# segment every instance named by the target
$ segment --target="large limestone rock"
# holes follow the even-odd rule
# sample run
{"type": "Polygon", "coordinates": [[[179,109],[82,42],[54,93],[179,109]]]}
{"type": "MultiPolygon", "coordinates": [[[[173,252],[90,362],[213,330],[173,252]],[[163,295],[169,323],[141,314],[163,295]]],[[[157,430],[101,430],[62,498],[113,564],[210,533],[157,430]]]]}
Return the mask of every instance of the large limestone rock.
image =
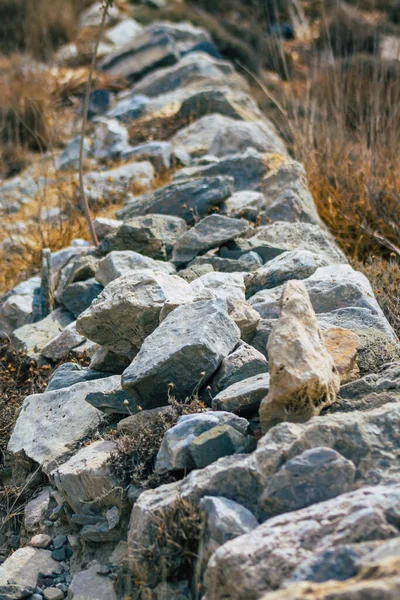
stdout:
{"type": "Polygon", "coordinates": [[[205,383],[217,369],[223,360],[232,350],[239,340],[240,331],[228,314],[225,301],[215,299],[184,305],[174,310],[145,341],[139,353],[122,376],[123,387],[128,390],[143,408],[152,408],[167,404],[169,384],[173,385],[173,393],[179,400],[190,396],[199,383],[205,383]]]}
{"type": "Polygon", "coordinates": [[[53,360],[58,360],[66,357],[72,349],[78,346],[84,342],[85,338],[76,331],[76,324],[74,322],[69,325],[43,348],[41,352],[42,355],[53,360]]]}
{"type": "Polygon", "coordinates": [[[307,508],[270,519],[250,533],[228,542],[219,548],[211,558],[205,576],[208,598],[218,598],[224,595],[232,600],[258,600],[265,592],[277,589],[292,572],[313,555],[323,550],[340,544],[373,540],[383,540],[399,535],[398,527],[393,517],[400,514],[400,486],[396,486],[364,488],[312,506],[307,508]]]}
{"type": "Polygon", "coordinates": [[[107,286],[110,282],[133,271],[141,271],[146,269],[163,272],[169,274],[174,274],[176,271],[175,267],[170,263],[155,260],[146,256],[140,254],[131,250],[116,251],[111,252],[99,262],[96,272],[96,278],[103,286],[107,286]]]}
{"type": "Polygon", "coordinates": [[[281,315],[268,340],[268,353],[270,365],[270,387],[268,395],[263,401],[260,408],[260,420],[264,431],[282,420],[304,421],[319,413],[322,409],[335,401],[340,384],[340,378],[332,359],[326,348],[304,284],[299,281],[292,281],[285,284],[280,302],[281,315]]]}
{"type": "Polygon", "coordinates": [[[30,597],[35,591],[40,574],[47,576],[51,576],[53,572],[60,573],[62,569],[59,564],[51,556],[51,552],[47,550],[27,547],[17,549],[0,567],[0,597],[6,600],[18,600],[22,598],[30,597]]]}
{"type": "Polygon", "coordinates": [[[40,276],[35,276],[18,285],[10,292],[1,298],[0,305],[0,329],[8,334],[16,329],[20,328],[29,323],[32,313],[32,309],[34,294],[40,287],[40,276]]]}
{"type": "Polygon", "coordinates": [[[23,450],[28,457],[40,464],[45,472],[51,471],[64,459],[69,455],[78,442],[95,431],[104,418],[103,413],[84,401],[90,392],[113,390],[119,383],[119,375],[91,381],[87,381],[57,390],[29,396],[25,399],[7,448],[14,454],[23,450]]]}
{"type": "Polygon", "coordinates": [[[189,284],[180,277],[147,270],[143,270],[124,275],[108,284],[104,290],[86,311],[77,319],[77,330],[90,339],[119,354],[131,355],[137,353],[146,337],[158,326],[160,311],[166,302],[177,305],[182,304],[182,300],[193,299],[189,284]]]}
{"type": "Polygon", "coordinates": [[[77,573],[74,576],[68,591],[68,600],[94,600],[95,597],[98,600],[118,600],[112,580],[98,573],[99,565],[94,565],[88,569],[77,573]]]}
{"type": "MultiPolygon", "coordinates": [[[[211,272],[203,275],[194,280],[190,285],[192,291],[196,297],[200,299],[207,296],[208,294],[225,300],[234,302],[236,300],[240,302],[245,302],[245,291],[244,278],[242,273],[233,273],[211,272]]],[[[228,305],[228,309],[230,313],[230,308],[228,305]]]]}
{"type": "Polygon", "coordinates": [[[255,412],[259,407],[261,402],[269,392],[270,388],[270,374],[265,372],[260,374],[254,375],[230,385],[218,393],[212,400],[212,406],[214,410],[225,410],[236,413],[245,414],[255,412]]]}
{"type": "Polygon", "coordinates": [[[178,239],[174,246],[172,258],[173,262],[177,264],[185,264],[191,261],[199,254],[204,254],[207,250],[217,247],[225,242],[244,235],[249,229],[248,221],[235,219],[218,215],[210,215],[202,220],[194,227],[178,239]]]}

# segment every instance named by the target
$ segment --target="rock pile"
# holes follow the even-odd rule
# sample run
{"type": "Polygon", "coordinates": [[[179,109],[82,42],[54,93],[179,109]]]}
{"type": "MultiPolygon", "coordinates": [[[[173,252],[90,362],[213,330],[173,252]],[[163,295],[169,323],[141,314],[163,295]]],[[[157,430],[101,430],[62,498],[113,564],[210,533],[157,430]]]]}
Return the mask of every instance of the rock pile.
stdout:
{"type": "MultiPolygon", "coordinates": [[[[357,590],[386,589],[382,598],[397,598],[400,584],[394,570],[400,555],[400,352],[397,338],[376,300],[366,277],[353,270],[318,217],[302,166],[291,159],[272,125],[248,95],[246,83],[220,55],[207,31],[190,25],[159,22],[143,27],[113,8],[100,67],[107,73],[125,75],[131,87],[110,96],[102,111],[93,99],[94,124],[85,149],[93,170],[84,177],[91,203],[124,201],[116,219],[96,219],[95,226],[101,242],[97,249],[79,241],[51,256],[56,308],[38,320],[37,301],[44,280],[37,275],[13,288],[0,302],[0,328],[29,359],[48,366],[86,352],[91,366],[65,362],[54,370],[46,392],[25,398],[7,448],[16,479],[35,491],[25,510],[20,546],[0,567],[1,599],[94,600],[188,598],[250,600],[338,598],[357,590]],[[157,188],[156,173],[170,173],[169,182],[157,188]],[[139,144],[132,131],[142,132],[139,144]]],[[[0,187],[0,200],[8,204],[22,194],[31,198],[42,184],[28,174],[0,187]]],[[[59,170],[76,165],[76,139],[58,157],[59,170]]],[[[82,15],[81,27],[93,27],[99,22],[96,4],[82,15]]]]}

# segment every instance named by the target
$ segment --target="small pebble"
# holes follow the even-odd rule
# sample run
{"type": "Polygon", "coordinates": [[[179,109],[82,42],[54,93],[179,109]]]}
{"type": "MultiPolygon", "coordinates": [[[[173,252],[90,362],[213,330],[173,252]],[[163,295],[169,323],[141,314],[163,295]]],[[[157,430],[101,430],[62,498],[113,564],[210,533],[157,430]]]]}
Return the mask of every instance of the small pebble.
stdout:
{"type": "Polygon", "coordinates": [[[51,537],[46,534],[37,534],[31,538],[30,542],[29,542],[32,547],[37,548],[47,548],[51,543],[51,537]]]}
{"type": "Polygon", "coordinates": [[[56,549],[52,551],[52,558],[57,561],[62,562],[60,561],[65,561],[67,557],[67,552],[65,547],[61,547],[63,548],[56,549]]]}
{"type": "Polygon", "coordinates": [[[62,548],[67,542],[67,536],[65,535],[57,535],[59,536],[55,536],[52,540],[53,545],[55,550],[62,548]]]}

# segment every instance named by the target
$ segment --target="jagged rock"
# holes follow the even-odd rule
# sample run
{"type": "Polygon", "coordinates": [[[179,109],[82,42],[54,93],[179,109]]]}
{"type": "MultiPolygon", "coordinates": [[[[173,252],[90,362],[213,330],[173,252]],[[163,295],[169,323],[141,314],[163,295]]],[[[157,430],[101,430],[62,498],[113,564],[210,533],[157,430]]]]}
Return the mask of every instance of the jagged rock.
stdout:
{"type": "Polygon", "coordinates": [[[211,381],[212,390],[218,392],[227,388],[232,385],[241,381],[268,371],[268,364],[265,357],[253,347],[245,343],[241,342],[239,346],[229,355],[223,360],[221,366],[211,381]]]}
{"type": "Polygon", "coordinates": [[[107,202],[117,202],[124,197],[131,184],[140,189],[150,189],[152,181],[154,177],[154,169],[151,163],[147,161],[141,161],[127,164],[105,171],[94,171],[87,174],[84,177],[85,194],[90,202],[95,203],[99,200],[103,200],[107,202]]]}
{"type": "Polygon", "coordinates": [[[112,390],[93,392],[88,395],[85,400],[98,409],[107,414],[115,414],[130,415],[136,413],[138,409],[132,397],[125,391],[121,387],[120,379],[118,378],[116,382],[115,389],[112,390]]]}
{"type": "Polygon", "coordinates": [[[223,127],[237,123],[233,118],[216,113],[217,114],[208,114],[194,121],[194,122],[183,128],[172,138],[171,142],[175,147],[182,148],[193,157],[199,157],[208,154],[211,145],[217,134],[223,127]]]}
{"type": "Polygon", "coordinates": [[[214,81],[219,83],[228,84],[232,87],[246,87],[245,80],[238,76],[231,63],[216,59],[203,52],[193,52],[184,56],[174,65],[159,69],[154,72],[147,75],[134,85],[133,89],[133,93],[154,97],[191,85],[199,85],[214,81]]]}
{"type": "Polygon", "coordinates": [[[131,362],[129,358],[123,355],[117,354],[106,348],[99,346],[91,357],[90,368],[96,371],[107,373],[116,373],[120,374],[128,367],[131,362]]]}
{"type": "Polygon", "coordinates": [[[103,290],[103,286],[93,278],[83,281],[79,281],[69,285],[61,295],[60,300],[64,305],[74,316],[76,318],[87,309],[103,290]]]}
{"type": "MultiPolygon", "coordinates": [[[[158,472],[170,471],[184,469],[192,469],[197,466],[195,456],[192,455],[192,442],[204,433],[214,429],[222,425],[227,425],[235,430],[240,434],[244,441],[248,426],[248,422],[244,419],[226,412],[207,412],[204,413],[181,416],[176,424],[166,432],[157,455],[155,470],[158,472]]],[[[210,456],[209,464],[217,459],[210,456]]],[[[232,451],[225,454],[220,454],[218,457],[233,453],[232,451]]],[[[222,443],[221,448],[223,452],[222,443]]]]}
{"type": "Polygon", "coordinates": [[[250,275],[246,281],[246,292],[248,297],[253,295],[261,290],[273,288],[281,285],[287,281],[292,279],[301,280],[309,277],[320,267],[329,265],[325,258],[302,249],[298,249],[291,251],[285,252],[270,261],[250,275]]]}
{"type": "Polygon", "coordinates": [[[119,218],[126,220],[133,217],[156,213],[177,216],[182,218],[189,224],[194,223],[194,215],[204,217],[213,209],[221,205],[231,194],[233,190],[233,181],[231,177],[218,177],[203,177],[173,182],[154,191],[135,198],[125,203],[124,207],[117,213],[119,218]]]}
{"type": "Polygon", "coordinates": [[[139,160],[148,160],[153,164],[157,172],[162,173],[171,168],[172,154],[172,146],[169,142],[153,141],[138,145],[132,148],[123,155],[126,157],[133,157],[139,160]]]}
{"type": "Polygon", "coordinates": [[[180,217],[155,214],[150,214],[146,216],[141,216],[125,221],[115,234],[106,238],[101,245],[100,250],[102,252],[129,250],[134,251],[154,259],[162,260],[166,260],[170,258],[172,253],[172,249],[175,243],[187,230],[186,222],[180,217]]]}
{"type": "Polygon", "coordinates": [[[27,547],[16,550],[0,567],[0,596],[6,600],[17,600],[28,597],[35,591],[40,574],[47,576],[51,576],[54,570],[57,574],[62,571],[58,563],[52,559],[50,550],[38,549],[27,546],[27,547]]]}
{"type": "MultiPolygon", "coordinates": [[[[96,2],[88,8],[80,15],[79,22],[79,27],[82,29],[88,27],[92,27],[99,26],[101,22],[102,16],[102,7],[101,2],[96,2]]],[[[109,9],[108,14],[106,20],[106,24],[109,25],[116,21],[120,18],[120,13],[119,9],[115,5],[109,9]]]]}
{"type": "Polygon", "coordinates": [[[160,312],[165,302],[179,306],[183,299],[190,298],[191,292],[189,284],[177,276],[147,270],[143,270],[124,275],[108,284],[91,306],[77,319],[77,328],[83,335],[96,342],[119,354],[130,355],[137,353],[143,342],[158,325],[160,312]]]}
{"type": "Polygon", "coordinates": [[[25,353],[29,359],[36,360],[44,347],[68,326],[74,320],[72,314],[68,311],[62,308],[58,308],[44,319],[35,323],[25,325],[13,332],[11,337],[14,345],[19,350],[25,353]]]}
{"type": "MultiPolygon", "coordinates": [[[[268,340],[271,333],[273,327],[276,323],[276,319],[263,319],[259,318],[259,319],[254,330],[247,341],[256,349],[264,355],[268,360],[267,348],[268,340]]],[[[253,310],[255,308],[251,307],[253,310]]]]}
{"type": "Polygon", "coordinates": [[[125,18],[125,19],[113,27],[107,30],[105,34],[105,38],[114,45],[120,47],[130,43],[139,33],[143,31],[143,28],[138,22],[131,18],[125,18]]]}
{"type": "MultiPolygon", "coordinates": [[[[56,161],[56,166],[57,170],[61,171],[70,169],[74,170],[78,169],[79,165],[79,161],[80,145],[81,136],[77,136],[70,142],[69,142],[65,148],[57,158],[56,161]]],[[[85,137],[84,144],[84,153],[83,155],[85,159],[91,154],[92,146],[91,140],[85,137]]]]}
{"type": "Polygon", "coordinates": [[[153,271],[157,271],[173,275],[176,271],[172,264],[152,259],[130,250],[123,251],[112,251],[103,259],[99,263],[96,273],[96,278],[103,286],[107,286],[108,284],[122,276],[130,273],[149,269],[153,271]]]}
{"type": "Polygon", "coordinates": [[[245,301],[245,291],[244,278],[241,273],[233,273],[211,272],[196,278],[190,285],[191,290],[196,297],[200,298],[208,292],[211,292],[212,296],[226,300],[234,300],[245,301]]]}
{"type": "Polygon", "coordinates": [[[278,136],[272,124],[264,121],[242,122],[237,121],[219,129],[209,148],[210,154],[219,157],[245,152],[249,148],[253,148],[261,153],[279,153],[286,156],[287,152],[285,146],[278,136]]]}
{"type": "Polygon", "coordinates": [[[247,219],[251,221],[255,221],[265,202],[263,194],[259,192],[242,190],[244,191],[235,192],[230,198],[225,201],[225,210],[229,216],[239,216],[247,219]]]}
{"type": "Polygon", "coordinates": [[[208,251],[205,255],[196,257],[189,265],[190,267],[210,265],[214,271],[228,273],[246,272],[246,273],[255,271],[263,264],[260,256],[254,252],[249,252],[242,255],[238,260],[227,258],[223,258],[215,254],[215,251],[208,251]]]}
{"type": "Polygon", "coordinates": [[[185,264],[191,261],[199,254],[203,254],[208,250],[216,247],[230,240],[243,235],[249,230],[248,222],[244,220],[233,219],[218,215],[210,215],[202,220],[194,227],[178,239],[174,246],[172,258],[173,262],[177,264],[185,264]]]}
{"type": "Polygon", "coordinates": [[[66,388],[28,396],[24,402],[9,442],[8,448],[13,454],[23,450],[27,456],[41,465],[44,472],[48,472],[56,467],[71,451],[78,442],[96,430],[103,418],[103,413],[84,401],[90,392],[114,390],[119,381],[119,376],[114,376],[101,379],[79,383],[66,388]]]}
{"type": "Polygon", "coordinates": [[[112,474],[108,462],[112,453],[116,451],[117,446],[115,442],[100,440],[82,448],[66,462],[58,466],[50,475],[58,489],[74,512],[85,515],[95,513],[104,508],[110,508],[116,505],[120,505],[122,501],[121,491],[117,489],[119,485],[118,481],[112,474]]]}
{"type": "Polygon", "coordinates": [[[153,422],[155,424],[160,417],[164,417],[168,420],[172,421],[176,417],[176,413],[172,406],[166,406],[148,410],[144,410],[123,419],[118,423],[117,427],[118,431],[134,436],[138,435],[142,427],[145,425],[151,426],[153,422]]]}
{"type": "Polygon", "coordinates": [[[76,331],[76,324],[74,322],[69,325],[58,335],[52,340],[42,349],[41,354],[45,357],[55,361],[66,357],[72,349],[78,346],[84,342],[85,338],[76,331]]]}
{"type": "Polygon", "coordinates": [[[317,447],[306,451],[285,463],[283,467],[269,479],[262,498],[264,511],[269,516],[297,510],[313,504],[327,500],[352,490],[354,485],[356,469],[353,463],[331,448],[317,447]]]}
{"type": "Polygon", "coordinates": [[[267,344],[271,378],[269,393],[260,406],[260,420],[264,431],[282,420],[304,421],[317,414],[324,408],[334,402],[340,385],[340,378],[332,359],[327,350],[305,287],[302,281],[290,281],[285,284],[280,301],[281,313],[278,321],[272,330],[267,344]]]}
{"type": "Polygon", "coordinates": [[[262,400],[268,393],[270,389],[270,377],[269,373],[263,373],[246,378],[224,389],[215,396],[212,401],[212,406],[214,410],[224,410],[235,413],[250,413],[257,410],[262,400]]]}
{"type": "Polygon", "coordinates": [[[168,384],[174,384],[173,393],[179,399],[184,399],[192,394],[197,382],[205,383],[220,365],[224,357],[228,355],[239,341],[239,329],[228,315],[225,301],[214,299],[181,306],[172,312],[144,342],[138,355],[122,376],[123,388],[130,392],[143,408],[151,408],[167,404],[168,398],[168,384]]]}
{"type": "Polygon", "coordinates": [[[118,600],[113,583],[110,578],[97,574],[98,565],[94,565],[88,569],[75,574],[70,585],[68,592],[68,600],[92,600],[96,597],[96,600],[118,600]]]}
{"type": "Polygon", "coordinates": [[[96,126],[94,134],[93,156],[97,159],[112,159],[127,155],[131,149],[129,142],[129,136],[127,128],[120,124],[118,120],[114,119],[99,118],[96,123],[96,126]]]}
{"type": "Polygon", "coordinates": [[[199,277],[208,273],[213,272],[213,268],[211,264],[201,264],[197,265],[193,264],[185,269],[180,270],[178,275],[190,283],[199,277]]]}
{"type": "Polygon", "coordinates": [[[372,328],[370,329],[366,328],[361,330],[354,330],[360,340],[357,349],[357,361],[361,375],[363,375],[375,372],[379,372],[380,368],[387,363],[398,361],[400,360],[400,345],[397,340],[392,340],[388,338],[384,331],[372,328]]]}
{"type": "MultiPolygon", "coordinates": [[[[257,328],[260,321],[260,316],[248,303],[237,298],[228,298],[227,300],[228,312],[231,317],[239,328],[241,333],[241,339],[245,341],[251,340],[257,328]]],[[[265,351],[266,346],[264,348],[265,351]]]]}
{"type": "Polygon", "coordinates": [[[49,587],[44,590],[43,593],[44,600],[63,600],[64,598],[64,593],[62,590],[55,587],[49,587]]]}
{"type": "Polygon", "coordinates": [[[31,533],[39,529],[45,516],[46,512],[49,508],[51,488],[47,487],[40,491],[38,495],[27,503],[24,509],[24,525],[28,533],[31,533]]]}
{"type": "Polygon", "coordinates": [[[324,340],[326,348],[331,355],[340,377],[341,383],[343,384],[358,378],[360,374],[359,368],[357,364],[357,351],[360,344],[360,339],[357,334],[349,330],[338,328],[332,328],[324,331],[324,340]]]}
{"type": "Polygon", "coordinates": [[[206,565],[211,555],[216,551],[218,547],[228,541],[246,533],[249,533],[258,526],[258,522],[252,513],[247,509],[241,505],[229,499],[222,497],[204,496],[199,504],[199,509],[206,514],[207,518],[205,533],[203,564],[206,565]]]}
{"type": "Polygon", "coordinates": [[[128,125],[131,120],[135,119],[144,113],[145,107],[149,103],[149,98],[140,94],[124,93],[124,92],[119,96],[119,100],[107,114],[108,118],[114,118],[128,125]]]}
{"type": "Polygon", "coordinates": [[[104,378],[106,375],[90,368],[83,367],[76,363],[64,363],[55,369],[48,381],[47,391],[52,391],[64,388],[67,388],[78,383],[104,378]]]}
{"type": "Polygon", "coordinates": [[[40,288],[40,276],[35,276],[18,285],[10,292],[1,298],[0,303],[0,329],[7,333],[11,333],[16,329],[18,329],[29,323],[32,313],[32,305],[35,292],[40,288]]]}
{"type": "Polygon", "coordinates": [[[263,593],[278,588],[287,577],[314,553],[338,544],[390,538],[399,534],[392,517],[400,512],[400,486],[364,488],[303,509],[270,519],[250,533],[228,542],[219,548],[211,558],[205,576],[207,595],[211,598],[218,598],[222,593],[229,596],[232,600],[255,600],[262,597],[263,593]]]}
{"type": "Polygon", "coordinates": [[[108,218],[96,217],[93,221],[94,228],[96,232],[99,241],[102,241],[105,237],[109,235],[117,232],[117,231],[123,223],[123,221],[108,218]]]}
{"type": "Polygon", "coordinates": [[[213,463],[220,458],[239,453],[244,453],[254,449],[253,438],[246,437],[229,424],[223,424],[215,427],[201,434],[190,442],[189,451],[196,468],[201,469],[213,463]]]}

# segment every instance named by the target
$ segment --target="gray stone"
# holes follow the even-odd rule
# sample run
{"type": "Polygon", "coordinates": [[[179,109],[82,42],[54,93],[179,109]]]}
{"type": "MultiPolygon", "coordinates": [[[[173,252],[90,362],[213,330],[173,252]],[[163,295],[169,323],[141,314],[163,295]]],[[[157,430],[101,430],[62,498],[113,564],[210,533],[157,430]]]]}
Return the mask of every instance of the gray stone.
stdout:
{"type": "Polygon", "coordinates": [[[129,358],[123,355],[117,354],[106,348],[99,346],[91,358],[90,369],[106,373],[116,373],[120,374],[128,367],[131,362],[129,358]]]}
{"type": "Polygon", "coordinates": [[[210,264],[201,264],[197,265],[193,264],[185,269],[180,270],[178,275],[190,283],[199,277],[208,273],[213,272],[213,266],[210,264]]]}
{"type": "Polygon", "coordinates": [[[250,413],[256,411],[264,397],[268,394],[270,386],[270,377],[269,373],[262,373],[244,379],[225,388],[214,397],[212,401],[212,406],[214,410],[224,410],[236,413],[250,413]]]}
{"type": "MultiPolygon", "coordinates": [[[[102,7],[101,2],[96,2],[88,8],[80,15],[79,22],[79,27],[82,29],[88,27],[92,27],[99,26],[101,22],[102,16],[102,7]]],[[[115,6],[110,8],[106,20],[106,24],[108,25],[116,21],[120,18],[120,13],[118,8],[115,6]]]]}
{"type": "Polygon", "coordinates": [[[189,451],[196,468],[201,469],[213,463],[218,459],[238,453],[243,453],[253,449],[252,445],[249,443],[251,438],[247,438],[228,424],[224,424],[213,428],[201,434],[191,441],[189,447],[189,451]]]}
{"type": "Polygon", "coordinates": [[[233,300],[245,301],[245,292],[244,277],[242,273],[234,273],[210,272],[195,279],[190,285],[192,291],[195,297],[199,299],[205,298],[211,293],[212,297],[222,298],[220,299],[235,301],[233,300]]]}
{"type": "Polygon", "coordinates": [[[131,147],[129,143],[129,136],[127,128],[122,125],[118,120],[114,119],[98,118],[94,134],[93,156],[97,159],[112,159],[124,156],[130,151],[131,147]]]}
{"type": "Polygon", "coordinates": [[[302,249],[298,249],[291,251],[285,252],[270,261],[251,275],[246,280],[246,292],[248,297],[253,295],[263,289],[268,289],[276,287],[291,279],[301,280],[310,277],[319,267],[323,267],[329,265],[325,258],[302,249]]]}
{"type": "Polygon", "coordinates": [[[57,467],[50,475],[54,480],[55,485],[75,513],[89,515],[104,508],[108,509],[122,502],[121,492],[118,488],[119,482],[112,474],[108,462],[110,457],[117,447],[115,442],[100,440],[82,448],[66,462],[57,467]]]}
{"type": "Polygon", "coordinates": [[[217,177],[203,177],[173,182],[154,191],[134,198],[126,203],[124,207],[117,213],[119,218],[126,219],[144,215],[157,213],[177,216],[183,218],[187,223],[192,224],[195,216],[204,217],[213,209],[221,205],[231,194],[233,190],[233,181],[231,177],[217,177]]]}
{"type": "Polygon", "coordinates": [[[235,298],[228,298],[227,300],[228,312],[231,317],[239,328],[240,330],[242,340],[248,341],[252,338],[260,320],[258,313],[245,301],[235,298]]]}
{"type": "Polygon", "coordinates": [[[182,128],[172,139],[171,142],[175,147],[182,148],[193,157],[199,157],[208,154],[210,147],[219,131],[225,126],[233,125],[238,122],[233,118],[216,113],[217,114],[209,114],[197,119],[186,127],[182,128]]]}
{"type": "Polygon", "coordinates": [[[157,141],[152,141],[132,147],[124,152],[124,157],[133,157],[138,160],[148,160],[153,164],[157,172],[162,173],[171,168],[172,152],[172,147],[169,142],[157,141]]]}
{"type": "Polygon", "coordinates": [[[49,587],[44,590],[43,595],[44,599],[47,600],[63,600],[64,598],[64,594],[62,590],[58,588],[54,587],[49,587]]]}
{"type": "Polygon", "coordinates": [[[60,300],[64,305],[76,318],[87,309],[103,290],[103,286],[93,278],[85,281],[79,281],[68,286],[62,294],[60,300]]]}
{"type": "Polygon", "coordinates": [[[209,148],[210,154],[219,157],[245,152],[248,148],[252,148],[261,153],[279,153],[285,156],[287,155],[286,147],[278,136],[276,131],[272,124],[264,121],[242,122],[235,121],[220,128],[209,148]]]}
{"type": "Polygon", "coordinates": [[[264,510],[268,517],[273,515],[297,510],[316,503],[325,501],[352,490],[354,485],[356,469],[353,463],[331,448],[316,447],[306,451],[285,463],[283,467],[268,480],[267,486],[262,498],[264,510]]]}
{"type": "Polygon", "coordinates": [[[95,597],[98,600],[118,600],[113,583],[110,579],[101,575],[97,574],[98,565],[95,565],[89,569],[75,573],[68,591],[68,600],[94,600],[95,597]]]}
{"type": "Polygon", "coordinates": [[[223,258],[214,254],[208,253],[205,255],[196,257],[189,265],[188,267],[210,265],[214,271],[227,273],[242,272],[251,272],[256,270],[263,264],[260,256],[254,252],[249,252],[242,255],[238,260],[227,258],[223,258]]]}
{"type": "Polygon", "coordinates": [[[184,399],[192,394],[194,389],[199,382],[205,383],[220,365],[222,361],[232,350],[239,340],[239,329],[228,315],[225,302],[218,299],[184,305],[173,311],[145,341],[138,355],[122,376],[123,388],[128,390],[143,408],[151,408],[167,404],[169,384],[173,384],[173,393],[179,399],[184,399]]]}
{"type": "Polygon", "coordinates": [[[189,262],[199,254],[203,254],[208,250],[217,247],[226,242],[237,237],[243,236],[249,229],[248,221],[243,220],[233,219],[218,215],[210,215],[202,220],[194,227],[178,239],[174,246],[172,258],[173,262],[177,264],[185,264],[189,262]]]}
{"type": "Polygon", "coordinates": [[[262,597],[263,593],[279,588],[284,579],[315,553],[340,544],[379,539],[383,540],[398,535],[398,530],[392,517],[400,511],[400,486],[364,488],[303,509],[270,519],[250,533],[228,542],[217,550],[211,558],[205,576],[207,595],[212,598],[218,598],[222,593],[229,596],[232,600],[255,600],[262,597]]]}
{"type": "Polygon", "coordinates": [[[130,43],[140,32],[142,32],[143,28],[138,22],[133,19],[129,18],[125,18],[125,19],[113,27],[107,30],[105,36],[108,42],[111,42],[114,46],[120,47],[130,43]]]}
{"type": "Polygon", "coordinates": [[[40,491],[38,495],[29,501],[24,508],[24,526],[29,533],[33,532],[40,528],[40,527],[48,509],[49,509],[51,488],[47,487],[40,491]]]}
{"type": "Polygon", "coordinates": [[[177,276],[146,270],[142,270],[124,275],[108,284],[88,310],[81,314],[77,321],[77,330],[90,339],[119,354],[130,355],[137,353],[145,339],[157,328],[162,307],[166,302],[178,306],[182,303],[182,299],[190,298],[191,291],[188,283],[177,276]]]}
{"type": "Polygon", "coordinates": [[[9,334],[29,323],[32,315],[32,305],[35,292],[40,286],[40,276],[35,276],[18,285],[10,292],[1,298],[0,303],[0,329],[9,334]]]}
{"type": "Polygon", "coordinates": [[[137,118],[144,113],[145,107],[149,101],[148,97],[138,94],[130,94],[128,95],[124,95],[113,107],[107,114],[108,117],[116,119],[124,123],[129,124],[130,121],[137,118]]]}
{"type": "Polygon", "coordinates": [[[224,359],[219,369],[211,381],[212,390],[218,393],[223,390],[236,383],[267,372],[268,370],[268,364],[266,358],[254,348],[246,343],[242,342],[233,352],[224,359]]]}
{"type": "Polygon", "coordinates": [[[43,348],[41,354],[45,357],[55,361],[66,357],[72,349],[78,346],[84,342],[86,339],[77,332],[75,322],[74,322],[69,325],[43,348]]]}
{"type": "Polygon", "coordinates": [[[239,216],[248,220],[255,221],[261,210],[265,202],[265,199],[262,193],[254,191],[250,191],[242,190],[244,191],[235,192],[225,203],[225,210],[229,216],[239,216]]]}
{"type": "Polygon", "coordinates": [[[35,323],[25,325],[14,331],[11,337],[13,343],[17,349],[25,353],[28,359],[37,360],[43,348],[69,325],[74,321],[72,314],[68,311],[62,308],[58,308],[44,319],[35,323]]]}
{"type": "Polygon", "coordinates": [[[95,431],[103,419],[103,413],[92,406],[85,400],[89,393],[102,390],[106,391],[115,389],[120,376],[116,376],[92,381],[78,383],[70,387],[29,396],[25,399],[7,448],[14,454],[23,450],[27,456],[41,465],[43,470],[47,473],[69,455],[78,442],[95,431]]]}
{"type": "Polygon", "coordinates": [[[6,600],[16,600],[30,596],[35,590],[40,574],[51,576],[54,571],[59,572],[59,566],[51,557],[51,553],[46,550],[33,548],[28,546],[17,550],[0,566],[0,596],[6,600]]]}
{"type": "Polygon", "coordinates": [[[116,233],[119,228],[124,222],[119,220],[100,217],[96,217],[93,221],[93,224],[99,241],[101,241],[107,236],[111,234],[116,233]]]}
{"type": "Polygon", "coordinates": [[[77,383],[80,383],[86,381],[91,381],[105,377],[105,374],[92,369],[92,368],[83,367],[76,363],[64,363],[54,370],[49,380],[48,379],[47,391],[52,391],[64,388],[67,388],[77,383]]]}
{"type": "Polygon", "coordinates": [[[85,400],[96,408],[107,414],[115,414],[130,415],[136,413],[138,409],[132,397],[125,391],[121,387],[120,379],[118,378],[114,390],[109,390],[106,392],[101,391],[89,393],[85,400]]]}
{"type": "MultiPolygon", "coordinates": [[[[56,161],[56,169],[60,171],[67,170],[76,170],[79,165],[79,161],[80,143],[81,137],[79,136],[74,138],[71,142],[69,142],[65,148],[57,158],[56,161]]],[[[87,138],[85,138],[84,143],[84,158],[90,157],[91,152],[92,142],[87,138]]]]}
{"type": "Polygon", "coordinates": [[[131,250],[152,258],[160,260],[166,260],[171,257],[173,247],[176,241],[186,232],[187,228],[185,221],[179,217],[156,214],[150,214],[146,216],[141,216],[125,221],[115,234],[106,238],[100,248],[101,252],[108,252],[116,250],[131,250]]]}
{"type": "Polygon", "coordinates": [[[96,274],[96,279],[104,286],[106,286],[123,275],[127,275],[135,271],[142,271],[148,269],[155,271],[163,272],[167,274],[174,274],[176,271],[174,266],[170,263],[155,260],[130,250],[112,251],[106,257],[100,261],[96,274]]]}
{"type": "Polygon", "coordinates": [[[372,328],[368,329],[367,327],[355,332],[359,338],[359,342],[357,350],[357,362],[361,375],[367,374],[380,371],[381,367],[387,363],[400,361],[400,345],[397,340],[393,341],[389,340],[385,332],[372,328]]]}
{"type": "Polygon", "coordinates": [[[147,75],[134,85],[133,90],[134,94],[142,94],[152,97],[157,96],[185,87],[212,82],[227,84],[245,87],[245,81],[236,74],[232,64],[226,61],[218,60],[203,52],[193,52],[184,56],[174,65],[159,69],[154,72],[147,75]]]}
{"type": "MultiPolygon", "coordinates": [[[[155,467],[155,471],[160,472],[194,468],[196,463],[192,454],[192,442],[202,434],[223,425],[227,425],[236,430],[240,435],[244,442],[248,426],[248,422],[244,419],[226,412],[208,412],[204,413],[181,416],[176,425],[169,429],[165,434],[158,453],[155,467]]],[[[210,453],[210,463],[220,457],[213,458],[210,453]]],[[[223,441],[220,446],[223,451],[223,441]]],[[[229,452],[226,454],[231,454],[234,452],[229,452]]]]}
{"type": "Polygon", "coordinates": [[[147,161],[141,161],[123,165],[107,171],[92,171],[84,176],[85,193],[89,202],[95,203],[99,200],[116,203],[124,198],[131,185],[145,190],[150,189],[154,176],[154,169],[151,163],[147,161]]]}
{"type": "Polygon", "coordinates": [[[176,416],[176,412],[171,405],[166,406],[148,410],[144,410],[123,419],[118,423],[117,428],[119,432],[126,433],[132,436],[137,436],[144,426],[156,426],[157,422],[160,418],[164,418],[172,423],[176,416]]]}

